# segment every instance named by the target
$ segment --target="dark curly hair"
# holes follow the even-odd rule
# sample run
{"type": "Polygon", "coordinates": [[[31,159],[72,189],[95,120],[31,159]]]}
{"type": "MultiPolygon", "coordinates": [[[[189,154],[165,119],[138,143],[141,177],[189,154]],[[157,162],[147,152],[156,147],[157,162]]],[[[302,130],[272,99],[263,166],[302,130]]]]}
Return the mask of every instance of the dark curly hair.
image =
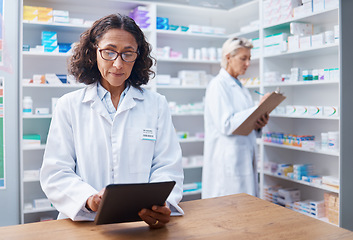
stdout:
{"type": "Polygon", "coordinates": [[[132,34],[134,37],[138,45],[138,50],[139,54],[135,62],[131,73],[128,79],[126,80],[128,84],[141,90],[140,85],[148,83],[151,74],[154,78],[155,73],[150,69],[153,64],[155,59],[150,55],[151,51],[151,45],[146,40],[144,34],[136,24],[134,20],[127,16],[119,14],[112,14],[95,21],[91,28],[81,34],[79,43],[73,48],[73,54],[69,60],[68,65],[68,72],[75,77],[77,81],[88,85],[99,81],[102,77],[97,64],[97,44],[106,32],[111,29],[122,29],[132,34]]]}

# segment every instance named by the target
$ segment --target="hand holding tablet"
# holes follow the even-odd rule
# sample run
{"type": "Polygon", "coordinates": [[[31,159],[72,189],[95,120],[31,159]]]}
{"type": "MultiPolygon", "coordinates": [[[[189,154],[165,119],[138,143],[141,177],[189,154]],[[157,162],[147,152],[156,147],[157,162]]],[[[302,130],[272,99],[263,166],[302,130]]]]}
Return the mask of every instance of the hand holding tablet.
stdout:
{"type": "MultiPolygon", "coordinates": [[[[141,218],[138,213],[143,209],[147,210],[152,208],[152,206],[164,206],[166,201],[175,184],[175,181],[170,181],[168,182],[142,183],[134,184],[112,184],[107,186],[104,193],[95,218],[95,224],[106,224],[126,222],[141,221],[141,218]]],[[[159,223],[152,213],[152,215],[147,213],[152,218],[142,219],[151,226],[160,224],[159,223]]]]}

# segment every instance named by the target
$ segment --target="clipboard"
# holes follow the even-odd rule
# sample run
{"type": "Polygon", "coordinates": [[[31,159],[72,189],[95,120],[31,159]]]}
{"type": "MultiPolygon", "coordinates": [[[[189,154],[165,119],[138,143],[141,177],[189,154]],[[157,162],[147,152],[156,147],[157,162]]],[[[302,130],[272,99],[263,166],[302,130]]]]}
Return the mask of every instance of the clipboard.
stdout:
{"type": "Polygon", "coordinates": [[[266,113],[268,113],[268,114],[280,104],[286,97],[282,94],[277,91],[275,91],[270,94],[268,98],[266,98],[264,102],[261,103],[256,109],[239,127],[233,131],[232,135],[245,135],[243,136],[249,135],[254,128],[256,122],[260,117],[266,113]]]}
{"type": "Polygon", "coordinates": [[[163,206],[167,198],[175,185],[175,181],[169,181],[165,182],[142,183],[130,184],[111,184],[106,187],[94,221],[96,225],[129,222],[142,221],[138,214],[138,212],[144,208],[151,209],[153,205],[163,206]]]}

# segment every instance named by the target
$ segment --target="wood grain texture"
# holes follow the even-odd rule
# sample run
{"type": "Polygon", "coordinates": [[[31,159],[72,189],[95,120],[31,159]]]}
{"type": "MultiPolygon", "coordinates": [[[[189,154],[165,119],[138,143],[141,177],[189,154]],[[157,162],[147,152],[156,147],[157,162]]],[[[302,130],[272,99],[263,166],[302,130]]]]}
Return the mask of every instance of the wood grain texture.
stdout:
{"type": "Polygon", "coordinates": [[[143,222],[126,223],[103,225],[96,226],[91,222],[74,222],[68,219],[4,227],[0,227],[0,239],[22,240],[25,239],[68,239],[72,240],[81,239],[147,239],[239,239],[243,240],[272,239],[292,239],[299,240],[318,239],[322,240],[329,239],[353,239],[353,232],[329,224],[268,202],[246,194],[238,194],[229,196],[184,202],[179,205],[185,210],[185,215],[178,217],[172,217],[170,223],[163,229],[152,230],[143,222]]]}

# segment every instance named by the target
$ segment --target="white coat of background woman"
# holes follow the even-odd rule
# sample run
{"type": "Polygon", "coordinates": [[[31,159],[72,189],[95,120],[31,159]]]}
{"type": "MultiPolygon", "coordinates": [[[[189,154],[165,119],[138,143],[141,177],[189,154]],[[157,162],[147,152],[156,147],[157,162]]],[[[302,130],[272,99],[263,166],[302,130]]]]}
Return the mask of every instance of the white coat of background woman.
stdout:
{"type": "MultiPolygon", "coordinates": [[[[218,74],[209,84],[206,91],[204,120],[205,126],[204,159],[202,178],[202,198],[208,198],[222,196],[239,193],[246,193],[256,196],[258,192],[256,160],[256,134],[267,124],[268,118],[267,114],[258,119],[253,131],[248,136],[234,135],[232,133],[256,108],[248,89],[244,87],[238,79],[238,75],[244,75],[250,63],[252,45],[250,41],[244,38],[231,38],[224,43],[222,49],[222,57],[221,68],[218,74]]],[[[261,102],[270,94],[266,94],[260,101],[261,102]]]]}

